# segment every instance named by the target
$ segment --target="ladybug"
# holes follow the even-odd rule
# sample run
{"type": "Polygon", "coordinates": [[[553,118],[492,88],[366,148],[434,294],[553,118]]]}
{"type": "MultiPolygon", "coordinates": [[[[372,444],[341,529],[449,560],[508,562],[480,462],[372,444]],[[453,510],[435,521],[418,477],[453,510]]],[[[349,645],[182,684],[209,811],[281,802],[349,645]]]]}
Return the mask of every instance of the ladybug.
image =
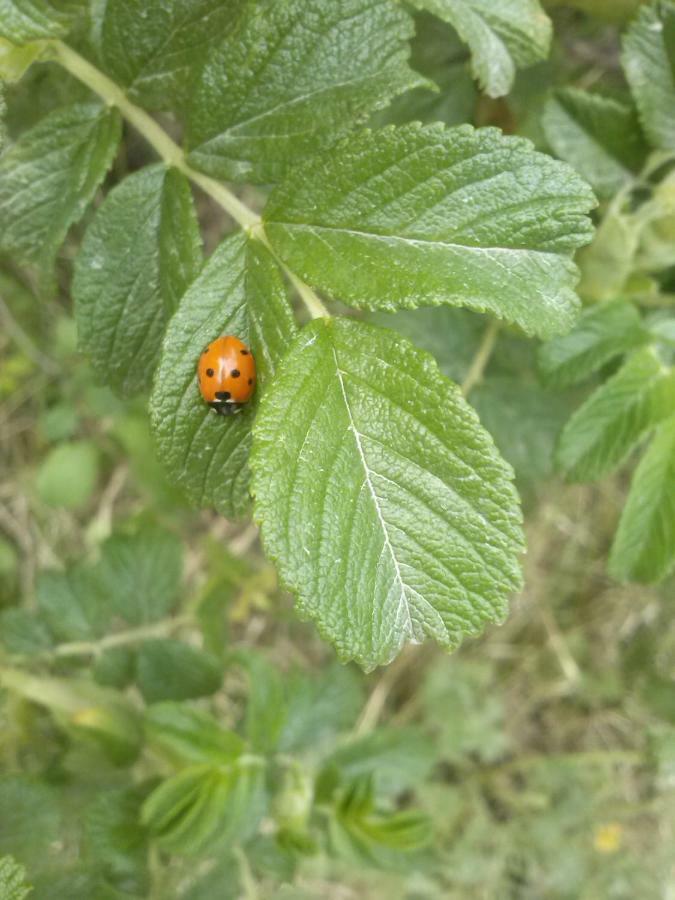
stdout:
{"type": "Polygon", "coordinates": [[[203,350],[198,363],[198,378],[200,391],[203,399],[213,410],[222,415],[229,415],[239,412],[253,395],[256,383],[256,367],[254,358],[249,348],[235,336],[228,335],[217,338],[203,350]]]}

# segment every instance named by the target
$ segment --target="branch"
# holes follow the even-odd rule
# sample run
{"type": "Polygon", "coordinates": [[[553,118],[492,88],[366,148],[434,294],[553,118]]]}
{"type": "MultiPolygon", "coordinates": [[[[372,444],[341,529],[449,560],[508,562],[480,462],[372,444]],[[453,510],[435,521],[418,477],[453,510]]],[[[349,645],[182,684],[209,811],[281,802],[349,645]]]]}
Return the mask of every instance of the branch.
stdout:
{"type": "MultiPolygon", "coordinates": [[[[52,58],[104,100],[108,105],[116,107],[120,113],[148,142],[167,166],[177,169],[227,212],[240,226],[269,246],[260,217],[220,182],[193,169],[188,163],[184,152],[149,114],[131,102],[117,84],[62,41],[54,40],[47,43],[52,58]]],[[[312,317],[329,316],[328,312],[313,290],[290,271],[275,255],[312,317]]]]}
{"type": "Polygon", "coordinates": [[[498,321],[492,320],[485,330],[481,342],[475,355],[465,379],[461,386],[462,394],[467,397],[482,379],[486,367],[495,348],[500,326],[498,321]]]}

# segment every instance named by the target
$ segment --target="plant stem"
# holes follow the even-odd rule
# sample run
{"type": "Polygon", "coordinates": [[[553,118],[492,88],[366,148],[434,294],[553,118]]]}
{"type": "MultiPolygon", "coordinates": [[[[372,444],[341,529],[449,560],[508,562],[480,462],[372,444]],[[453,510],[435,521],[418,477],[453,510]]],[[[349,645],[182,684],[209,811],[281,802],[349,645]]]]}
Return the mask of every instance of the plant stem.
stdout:
{"type": "MultiPolygon", "coordinates": [[[[186,177],[226,211],[240,226],[262,241],[271,249],[262,226],[261,218],[229,190],[224,184],[192,168],[187,161],[184,152],[149,114],[131,102],[117,84],[62,41],[54,40],[46,45],[51,49],[54,60],[103,99],[109,105],[116,107],[120,113],[147,141],[166,164],[182,172],[186,177]]],[[[289,270],[275,255],[312,317],[328,317],[329,313],[314,291],[289,270]]]]}
{"type": "Polygon", "coordinates": [[[85,641],[66,643],[57,646],[53,651],[49,651],[46,656],[56,658],[90,655],[96,656],[108,649],[141,642],[149,639],[165,637],[181,627],[194,623],[192,617],[183,615],[109,635],[96,641],[85,641]]]}
{"type": "Polygon", "coordinates": [[[487,327],[484,333],[480,344],[471,364],[465,379],[461,386],[462,392],[466,398],[482,379],[484,374],[485,369],[495,348],[500,326],[498,321],[492,320],[487,327]]]}

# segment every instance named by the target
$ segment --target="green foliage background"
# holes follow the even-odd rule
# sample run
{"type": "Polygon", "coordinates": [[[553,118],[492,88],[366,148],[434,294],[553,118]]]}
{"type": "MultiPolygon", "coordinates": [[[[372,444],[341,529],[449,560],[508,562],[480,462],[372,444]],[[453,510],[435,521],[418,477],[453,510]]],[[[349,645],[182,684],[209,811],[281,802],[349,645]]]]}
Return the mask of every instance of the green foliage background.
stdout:
{"type": "Polygon", "coordinates": [[[672,163],[675,149],[675,3],[581,1],[546,4],[550,20],[535,0],[415,0],[409,11],[389,0],[325,2],[243,3],[113,0],[91,6],[83,1],[0,0],[3,143],[0,184],[0,900],[226,900],[230,898],[663,898],[675,889],[675,640],[672,628],[675,480],[672,163]],[[190,393],[196,356],[216,331],[243,335],[256,350],[263,398],[226,428],[190,393]],[[325,508],[341,523],[351,515],[357,540],[341,567],[341,531],[305,560],[320,519],[313,504],[318,469],[297,469],[296,459],[322,462],[329,454],[343,461],[341,489],[325,508]],[[387,589],[372,576],[370,540],[382,523],[411,617],[372,624],[374,607],[387,613],[387,589]],[[123,91],[110,106],[92,100],[89,74],[63,45],[123,91]],[[291,43],[265,80],[253,77],[271,33],[291,43]],[[475,153],[464,186],[439,173],[438,160],[475,153]],[[591,236],[589,183],[598,199],[593,242],[578,253],[580,315],[571,256],[591,236]],[[150,144],[170,157],[182,139],[187,154],[167,169],[146,142],[150,121],[162,127],[150,144]],[[250,446],[253,491],[269,562],[248,514],[250,446]],[[490,247],[519,250],[510,281],[490,247]],[[519,512],[509,465],[522,502],[526,544],[521,585],[519,512]],[[304,323],[323,303],[348,317],[304,323]],[[443,605],[455,579],[472,585],[459,602],[443,605]],[[312,51],[301,67],[304,22],[312,21],[312,51]],[[416,478],[399,469],[398,451],[415,455],[416,478]],[[441,542],[459,509],[467,531],[441,542]],[[361,480],[362,465],[373,507],[357,507],[361,480]],[[370,178],[384,168],[389,174],[373,200],[370,178]],[[320,91],[321,112],[304,98],[309,86],[320,91]],[[458,458],[481,484],[457,478],[458,458]],[[503,182],[519,218],[503,212],[503,182]],[[416,521],[421,549],[403,531],[416,521]],[[347,67],[355,85],[335,88],[347,67]],[[197,54],[202,79],[190,86],[197,54]],[[222,195],[220,178],[239,187],[222,195]]]}

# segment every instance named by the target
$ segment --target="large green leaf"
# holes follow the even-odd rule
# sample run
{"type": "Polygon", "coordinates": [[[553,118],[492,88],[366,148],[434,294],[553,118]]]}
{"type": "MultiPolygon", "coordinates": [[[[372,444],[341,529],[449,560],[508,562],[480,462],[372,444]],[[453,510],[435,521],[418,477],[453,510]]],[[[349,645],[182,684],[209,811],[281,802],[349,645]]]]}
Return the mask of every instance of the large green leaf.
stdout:
{"type": "Polygon", "coordinates": [[[591,237],[591,225],[586,215],[595,202],[590,190],[569,167],[533,150],[528,141],[504,137],[497,130],[412,125],[375,132],[366,131],[339,146],[329,157],[315,158],[273,192],[265,214],[265,229],[277,253],[303,280],[356,307],[387,310],[445,303],[493,313],[520,326],[529,333],[547,336],[570,328],[579,304],[573,289],[578,273],[569,256],[591,237]]]}
{"type": "Polygon", "coordinates": [[[112,162],[120,137],[120,118],[116,111],[92,102],[69,106],[56,110],[28,131],[0,156],[0,249],[29,262],[38,263],[47,270],[71,225],[80,219],[112,162]]]}
{"type": "Polygon", "coordinates": [[[645,133],[653,146],[659,149],[672,151],[675,147],[675,4],[670,0],[655,0],[650,4],[642,8],[624,38],[623,51],[623,66],[639,111],[645,133]]]}
{"type": "Polygon", "coordinates": [[[570,478],[581,481],[592,480],[606,474],[621,463],[646,431],[675,411],[675,371],[665,369],[652,349],[646,348],[636,352],[615,375],[593,393],[569,420],[561,436],[557,453],[557,464],[570,478]]]}
{"type": "Polygon", "coordinates": [[[190,189],[183,174],[156,164],[129,176],[110,193],[90,224],[76,262],[73,290],[80,345],[91,357],[98,375],[126,396],[149,386],[157,362],[166,324],[175,308],[177,300],[198,271],[201,263],[200,237],[190,189]]]}
{"type": "Polygon", "coordinates": [[[504,618],[509,594],[521,584],[517,557],[522,548],[519,510],[510,470],[456,387],[440,374],[434,360],[394,333],[346,317],[334,320],[316,320],[305,328],[292,347],[263,401],[255,426],[253,491],[266,549],[277,562],[285,583],[298,594],[299,612],[315,620],[323,636],[335,643],[341,657],[356,659],[365,669],[389,662],[406,642],[432,637],[448,649],[457,646],[463,634],[478,634],[486,622],[504,618]]]}
{"type": "Polygon", "coordinates": [[[0,36],[8,39],[17,44],[23,44],[33,40],[58,36],[66,32],[73,16],[83,8],[83,0],[0,0],[0,36]]]}
{"type": "Polygon", "coordinates": [[[428,0],[412,0],[413,5],[433,13],[453,26],[470,48],[472,56],[472,67],[474,75],[489,96],[498,97],[509,92],[513,84],[517,68],[528,66],[545,59],[548,55],[552,32],[551,23],[537,0],[428,0]]]}
{"type": "Polygon", "coordinates": [[[675,563],[675,418],[670,418],[660,426],[650,446],[636,469],[628,498],[612,548],[609,565],[611,574],[621,580],[636,580],[644,582],[655,582],[666,576],[675,563]]]}
{"type": "Polygon", "coordinates": [[[547,382],[560,386],[576,384],[600,369],[609,361],[644,343],[649,339],[649,335],[636,308],[627,301],[620,301],[596,304],[584,310],[572,331],[543,345],[539,354],[539,368],[547,382]]]}
{"type": "Polygon", "coordinates": [[[168,329],[154,385],[150,407],[153,429],[162,458],[170,474],[196,504],[214,506],[224,515],[232,517],[243,514],[248,506],[248,460],[251,424],[255,408],[255,399],[248,409],[228,418],[215,415],[201,399],[196,378],[197,362],[204,347],[221,334],[235,334],[251,346],[257,365],[261,389],[294,335],[295,325],[280,274],[271,256],[262,245],[239,232],[221,244],[185,296],[168,329]]]}
{"type": "Polygon", "coordinates": [[[250,4],[249,13],[233,37],[214,49],[207,59],[192,98],[187,138],[191,163],[209,174],[235,181],[271,182],[279,179],[289,167],[308,155],[325,149],[373,111],[386,105],[394,96],[425,81],[408,67],[409,40],[413,33],[412,21],[403,9],[388,0],[289,0],[261,5],[250,4]]]}
{"type": "Polygon", "coordinates": [[[101,54],[104,66],[133,100],[153,109],[174,109],[182,104],[190,92],[192,69],[201,64],[210,47],[223,41],[236,27],[245,0],[107,0],[101,28],[101,54]]]}
{"type": "Polygon", "coordinates": [[[646,150],[634,107],[606,97],[571,88],[557,91],[546,105],[542,119],[546,139],[559,157],[572,165],[592,186],[600,197],[610,197],[631,180],[644,159],[646,150]]]}

